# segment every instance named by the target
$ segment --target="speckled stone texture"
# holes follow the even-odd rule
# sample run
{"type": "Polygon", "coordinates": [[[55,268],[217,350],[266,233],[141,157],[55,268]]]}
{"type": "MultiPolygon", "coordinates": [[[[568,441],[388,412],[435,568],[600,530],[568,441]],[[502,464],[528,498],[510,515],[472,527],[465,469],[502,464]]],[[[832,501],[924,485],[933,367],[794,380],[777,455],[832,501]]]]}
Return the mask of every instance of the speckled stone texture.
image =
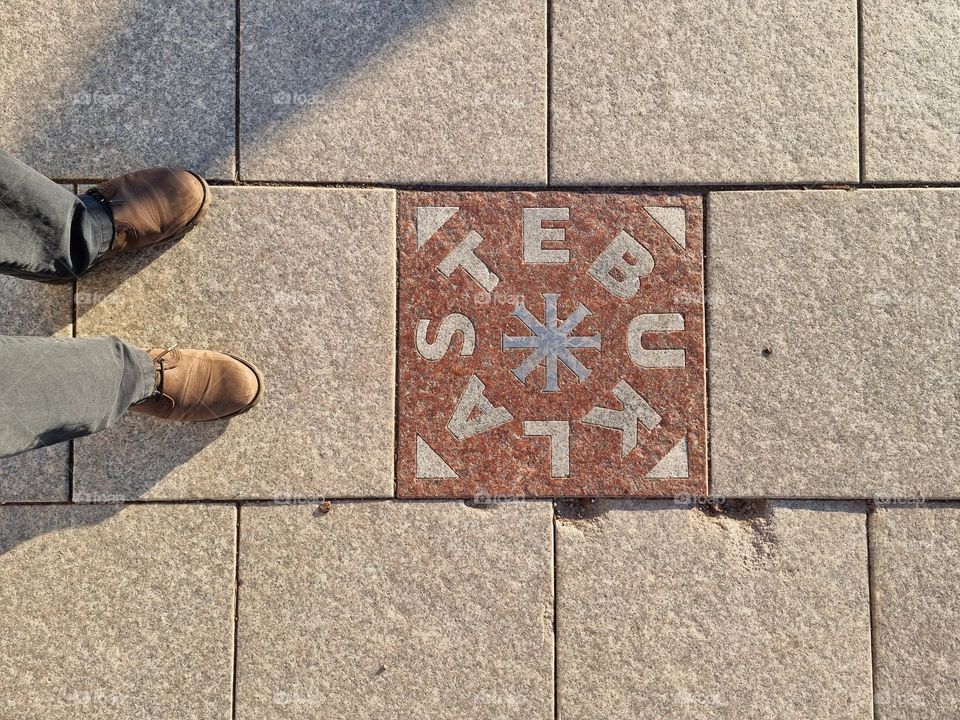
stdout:
{"type": "Polygon", "coordinates": [[[960,716],[960,694],[958,690],[956,669],[960,661],[960,644],[957,633],[960,611],[957,589],[960,584],[960,510],[956,507],[930,507],[888,506],[878,510],[870,522],[872,576],[874,599],[874,642],[876,663],[875,694],[878,720],[923,720],[960,716]]]}
{"type": "Polygon", "coordinates": [[[894,0],[863,0],[865,179],[869,181],[919,182],[930,181],[955,182],[960,178],[960,86],[956,83],[960,72],[960,5],[951,0],[923,0],[905,3],[894,0]]]}
{"type": "MultiPolygon", "coordinates": [[[[57,285],[43,284],[7,276],[0,277],[0,335],[34,335],[68,337],[72,336],[72,285],[57,285]]],[[[69,444],[66,443],[13,457],[0,460],[0,502],[69,500],[69,444]]],[[[3,393],[0,387],[0,414],[10,411],[3,406],[3,393]]]]}
{"type": "Polygon", "coordinates": [[[395,315],[394,193],[383,191],[215,187],[209,215],[202,225],[173,246],[112,260],[80,284],[80,291],[99,295],[98,303],[77,309],[80,335],[117,334],[135,345],[214,348],[250,358],[265,374],[266,391],[255,410],[229,421],[197,424],[169,423],[130,413],[109,432],[76,441],[75,489],[78,500],[139,497],[168,498],[392,496],[395,315]]]}
{"type": "Polygon", "coordinates": [[[861,505],[741,504],[723,516],[665,503],[607,502],[593,506],[586,519],[557,521],[558,713],[566,720],[633,720],[637,718],[736,720],[749,717],[759,720],[866,720],[871,717],[871,660],[865,512],[861,505]]]}
{"type": "Polygon", "coordinates": [[[235,7],[221,0],[176,0],[158,4],[136,0],[106,0],[95,4],[46,0],[9,0],[0,12],[0,145],[44,174],[60,178],[96,178],[156,165],[184,165],[214,178],[233,177],[235,137],[235,7]]]}
{"type": "Polygon", "coordinates": [[[705,492],[702,258],[702,214],[699,196],[536,193],[400,193],[398,205],[398,238],[400,252],[398,491],[401,496],[662,496],[682,492],[705,492]]]}
{"type": "Polygon", "coordinates": [[[857,59],[856,0],[783,0],[779,2],[671,0],[637,3],[624,0],[557,0],[553,3],[552,64],[552,181],[562,183],[773,183],[819,181],[854,181],[858,180],[857,59]]]}
{"type": "Polygon", "coordinates": [[[878,495],[949,497],[960,495],[960,330],[956,312],[960,304],[960,193],[952,190],[865,190],[849,191],[720,193],[709,196],[707,256],[712,478],[714,492],[732,496],[871,497],[878,495]]]}
{"type": "Polygon", "coordinates": [[[451,503],[335,503],[327,510],[313,506],[244,507],[241,519],[240,619],[238,641],[237,720],[270,720],[295,717],[514,720],[549,720],[553,718],[552,542],[551,509],[548,503],[509,503],[482,510],[451,503]]]}
{"type": "Polygon", "coordinates": [[[128,506],[70,507],[62,506],[0,507],[0,675],[0,705],[4,719],[74,720],[78,718],[226,720],[231,716],[236,513],[233,507],[189,506],[128,506]]]}
{"type": "Polygon", "coordinates": [[[386,3],[375,0],[315,0],[279,4],[241,0],[242,19],[241,106],[241,176],[246,179],[381,182],[540,184],[546,181],[546,4],[541,0],[470,0],[405,0],[386,3]]]}

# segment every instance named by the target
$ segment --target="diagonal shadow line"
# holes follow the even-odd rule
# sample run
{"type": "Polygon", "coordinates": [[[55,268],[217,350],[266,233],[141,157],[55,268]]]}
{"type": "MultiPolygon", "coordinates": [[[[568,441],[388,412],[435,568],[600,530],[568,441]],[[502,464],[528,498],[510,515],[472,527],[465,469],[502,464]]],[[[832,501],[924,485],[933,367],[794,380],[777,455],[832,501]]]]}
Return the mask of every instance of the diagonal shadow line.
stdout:
{"type": "MultiPolygon", "coordinates": [[[[340,0],[309,0],[294,6],[297,13],[308,17],[311,24],[321,28],[319,41],[310,30],[281,34],[281,29],[256,27],[240,13],[240,26],[234,40],[240,50],[234,79],[238,102],[229,104],[229,138],[209,147],[196,167],[189,168],[203,173],[226,164],[239,166],[245,149],[266,141],[273,128],[296,122],[297,116],[313,107],[313,101],[322,101],[379,57],[401,50],[403,40],[432,22],[436,22],[457,8],[476,0],[402,0],[394,2],[379,0],[355,0],[347,4],[340,0]],[[259,65],[256,61],[265,51],[276,57],[267,37],[286,46],[283,56],[291,64],[278,76],[272,63],[259,65]],[[312,101],[306,104],[274,102],[276,94],[299,95],[312,101]],[[249,45],[266,46],[262,52],[249,49],[249,45]],[[234,157],[239,147],[240,160],[234,157]],[[237,118],[235,105],[241,109],[237,118]]],[[[100,295],[108,295],[128,276],[141,270],[170,248],[165,246],[123,261],[123,273],[110,273],[109,280],[97,279],[100,295]]],[[[74,121],[63,118],[51,118],[46,130],[37,134],[34,145],[24,152],[39,156],[59,137],[70,132],[74,121]]],[[[156,12],[153,5],[141,2],[127,24],[147,24],[156,12]]],[[[78,88],[94,85],[98,76],[94,73],[78,83],[78,88]]],[[[77,323],[95,303],[78,305],[77,323]]],[[[120,44],[103,51],[105,57],[124,53],[120,44]]],[[[243,12],[258,0],[236,0],[243,12]]],[[[175,97],[163,97],[163,106],[176,107],[175,97]]],[[[154,342],[173,343],[178,338],[155,338],[154,342]]],[[[247,17],[263,11],[249,11],[247,17]]],[[[147,163],[146,157],[136,168],[147,163]]]]}
{"type": "MultiPolygon", "coordinates": [[[[219,119],[222,140],[212,144],[201,153],[192,169],[205,174],[225,166],[237,167],[245,148],[264,140],[273,127],[294,121],[310,104],[272,102],[246,105],[247,89],[264,82],[277,82],[275,92],[296,92],[318,101],[349,82],[351,77],[382,55],[400,50],[401,40],[470,0],[360,0],[345,4],[336,0],[314,0],[299,8],[324,29],[322,42],[315,41],[309,30],[290,35],[275,27],[264,29],[245,25],[244,12],[256,0],[237,0],[241,27],[232,26],[235,46],[230,48],[234,64],[234,95],[219,119]],[[284,77],[275,77],[255,63],[255,57],[244,52],[245,43],[261,42],[272,32],[276,42],[291,43],[294,49],[284,56],[292,63],[284,77]],[[319,65],[324,69],[319,73],[311,71],[319,65]],[[297,78],[292,88],[290,78],[297,78]],[[239,147],[240,159],[234,157],[239,147]]],[[[51,88],[51,93],[60,92],[62,98],[93,92],[110,93],[116,88],[103,80],[134,72],[130,65],[141,59],[136,67],[152,78],[160,98],[141,108],[138,98],[122,98],[126,102],[138,105],[134,109],[142,124],[129,123],[120,128],[94,128],[91,134],[103,146],[122,145],[127,159],[130,141],[123,136],[130,124],[142,132],[143,118],[164,118],[166,113],[178,119],[179,98],[164,86],[162,63],[144,54],[141,47],[129,47],[133,33],[108,32],[105,47],[96,48],[97,63],[90,63],[87,75],[76,79],[70,87],[51,88]]],[[[85,126],[83,119],[70,112],[49,115],[28,140],[8,149],[19,158],[43,170],[42,161],[51,146],[77,135],[85,126]]],[[[96,524],[120,511],[122,504],[93,505],[89,512],[25,529],[0,547],[0,555],[32,537],[81,524],[96,524]]],[[[144,28],[157,24],[158,5],[139,0],[133,11],[114,19],[126,28],[144,28]]],[[[165,161],[152,157],[146,145],[122,172],[165,161]]],[[[88,133],[81,131],[81,141],[76,148],[64,148],[62,152],[81,152],[88,133]]],[[[97,179],[105,173],[92,168],[89,176],[76,181],[97,179]]],[[[167,131],[171,125],[160,122],[159,132],[167,131]]],[[[136,270],[151,260],[146,257],[143,264],[133,264],[136,270]]],[[[142,485],[137,488],[143,494],[150,486],[142,485]]]]}
{"type": "MultiPolygon", "coordinates": [[[[402,50],[402,41],[425,25],[474,0],[357,0],[346,4],[340,0],[315,0],[291,5],[298,20],[318,29],[318,39],[311,29],[291,31],[278,22],[267,28],[253,26],[254,18],[263,18],[263,10],[251,9],[256,0],[237,0],[241,9],[239,33],[233,11],[229,21],[234,44],[226,52],[233,61],[232,91],[240,97],[214,98],[221,109],[205,119],[217,139],[196,155],[192,169],[215,179],[233,180],[223,176],[223,167],[235,167],[235,150],[260,143],[278,125],[296,121],[297,116],[338,89],[379,56],[402,50]],[[276,101],[277,93],[309,97],[306,103],[276,101]],[[264,53],[287,64],[279,75],[275,64],[258,62],[264,53]],[[283,51],[275,50],[276,43],[283,43],[283,51]]],[[[162,152],[175,157],[176,138],[163,137],[193,120],[181,111],[192,99],[177,96],[177,82],[168,83],[162,61],[145,54],[143,48],[128,46],[141,36],[134,31],[140,27],[145,35],[163,25],[161,5],[139,0],[133,11],[113,20],[133,31],[107,33],[107,46],[98,48],[96,61],[85,76],[76,78],[70,86],[51,90],[50,97],[112,97],[122,85],[118,77],[140,73],[152,97],[120,97],[115,108],[70,104],[66,112],[51,115],[28,139],[7,150],[26,162],[41,166],[51,147],[72,137],[122,148],[123,159],[130,157],[131,131],[142,135],[134,138],[141,149],[126,171],[163,161],[143,137],[144,130],[156,132],[162,152]],[[91,107],[88,121],[83,115],[91,107]]],[[[91,167],[86,177],[73,179],[86,180],[102,177],[102,168],[91,167]]],[[[163,53],[164,38],[157,38],[156,45],[145,49],[163,53]]]]}
{"type": "Polygon", "coordinates": [[[309,6],[311,18],[324,29],[320,41],[309,32],[294,33],[283,40],[287,48],[284,58],[292,63],[286,78],[273,77],[270,66],[257,64],[254,57],[245,53],[244,45],[258,35],[261,46],[265,29],[252,27],[243,18],[251,15],[243,11],[258,0],[238,0],[241,7],[239,84],[239,146],[242,160],[244,147],[264,141],[271,128],[293,121],[306,105],[298,105],[288,96],[295,91],[311,102],[323,100],[379,57],[394,52],[402,52],[402,42],[427,23],[436,22],[459,6],[469,4],[473,0],[403,0],[395,3],[378,0],[362,0],[345,4],[340,0],[316,0],[298,5],[301,14],[309,6]],[[260,91],[255,106],[246,100],[258,86],[260,91]],[[264,86],[272,102],[265,103],[264,86]],[[290,86],[295,77],[295,87],[290,86]]]}
{"type": "Polygon", "coordinates": [[[20,544],[42,535],[93,525],[108,519],[117,513],[123,507],[119,505],[105,505],[88,506],[72,504],[65,508],[67,512],[47,512],[44,505],[27,507],[25,512],[7,512],[3,518],[4,522],[0,530],[0,557],[20,544]]]}

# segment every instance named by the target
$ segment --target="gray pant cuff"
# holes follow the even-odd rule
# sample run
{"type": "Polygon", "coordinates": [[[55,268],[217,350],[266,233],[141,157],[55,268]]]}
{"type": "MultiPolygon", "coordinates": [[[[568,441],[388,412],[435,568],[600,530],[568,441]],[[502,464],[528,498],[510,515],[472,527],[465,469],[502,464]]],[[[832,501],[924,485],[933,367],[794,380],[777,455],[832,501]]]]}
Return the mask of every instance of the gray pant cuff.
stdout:
{"type": "Polygon", "coordinates": [[[149,398],[156,392],[156,367],[154,362],[150,356],[143,350],[128,345],[132,356],[138,362],[143,376],[142,395],[136,402],[140,402],[149,398]]]}
{"type": "Polygon", "coordinates": [[[84,236],[94,240],[93,252],[90,259],[90,266],[94,265],[112,246],[115,238],[115,229],[113,220],[107,208],[98,200],[90,195],[84,194],[77,197],[85,208],[83,220],[84,228],[84,236]]]}

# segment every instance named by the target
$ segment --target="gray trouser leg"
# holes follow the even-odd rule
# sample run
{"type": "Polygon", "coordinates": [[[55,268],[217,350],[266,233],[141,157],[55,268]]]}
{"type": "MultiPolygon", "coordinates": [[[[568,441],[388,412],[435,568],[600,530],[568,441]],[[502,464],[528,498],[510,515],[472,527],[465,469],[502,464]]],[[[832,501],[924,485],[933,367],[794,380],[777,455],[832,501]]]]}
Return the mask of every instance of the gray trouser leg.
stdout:
{"type": "Polygon", "coordinates": [[[113,337],[83,339],[0,336],[0,458],[104,430],[118,420],[131,405],[150,396],[155,391],[155,366],[148,354],[113,337]]]}
{"type": "Polygon", "coordinates": [[[67,280],[84,274],[112,244],[114,237],[113,223],[108,211],[94,198],[87,196],[78,197],[22,163],[0,149],[0,273],[42,281],[67,280]]]}
{"type": "MultiPolygon", "coordinates": [[[[155,368],[148,354],[115,338],[69,339],[0,336],[0,458],[105,430],[133,404],[149,396],[155,389],[155,368]]],[[[41,281],[66,280],[83,275],[114,241],[113,222],[107,210],[92,197],[77,197],[0,149],[0,273],[41,281]]]]}

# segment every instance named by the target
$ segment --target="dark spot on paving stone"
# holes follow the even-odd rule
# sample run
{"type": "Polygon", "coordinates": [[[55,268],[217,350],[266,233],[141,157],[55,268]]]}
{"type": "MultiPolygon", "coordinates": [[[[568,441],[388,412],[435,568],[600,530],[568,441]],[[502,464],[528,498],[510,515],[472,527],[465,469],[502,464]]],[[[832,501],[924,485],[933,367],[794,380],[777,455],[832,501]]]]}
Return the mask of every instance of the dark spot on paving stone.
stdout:
{"type": "Polygon", "coordinates": [[[763,558],[768,558],[772,556],[778,541],[772,526],[772,513],[767,500],[763,499],[731,499],[729,500],[712,502],[696,505],[697,509],[708,517],[715,518],[724,517],[737,521],[753,532],[752,545],[758,557],[763,558]]]}
{"type": "Polygon", "coordinates": [[[558,500],[555,505],[555,514],[558,519],[570,521],[596,521],[608,511],[605,503],[596,499],[573,499],[571,500],[558,500]]]}
{"type": "Polygon", "coordinates": [[[695,507],[711,517],[723,516],[742,521],[749,521],[758,518],[770,517],[769,502],[764,499],[730,499],[726,500],[718,500],[700,504],[695,507]]]}
{"type": "Polygon", "coordinates": [[[317,517],[324,515],[330,512],[332,508],[332,503],[329,501],[323,501],[318,505],[313,514],[317,517]]]}
{"type": "Polygon", "coordinates": [[[486,499],[479,499],[475,498],[473,499],[464,499],[463,502],[465,506],[472,509],[487,510],[492,509],[496,506],[496,502],[486,499]]]}

